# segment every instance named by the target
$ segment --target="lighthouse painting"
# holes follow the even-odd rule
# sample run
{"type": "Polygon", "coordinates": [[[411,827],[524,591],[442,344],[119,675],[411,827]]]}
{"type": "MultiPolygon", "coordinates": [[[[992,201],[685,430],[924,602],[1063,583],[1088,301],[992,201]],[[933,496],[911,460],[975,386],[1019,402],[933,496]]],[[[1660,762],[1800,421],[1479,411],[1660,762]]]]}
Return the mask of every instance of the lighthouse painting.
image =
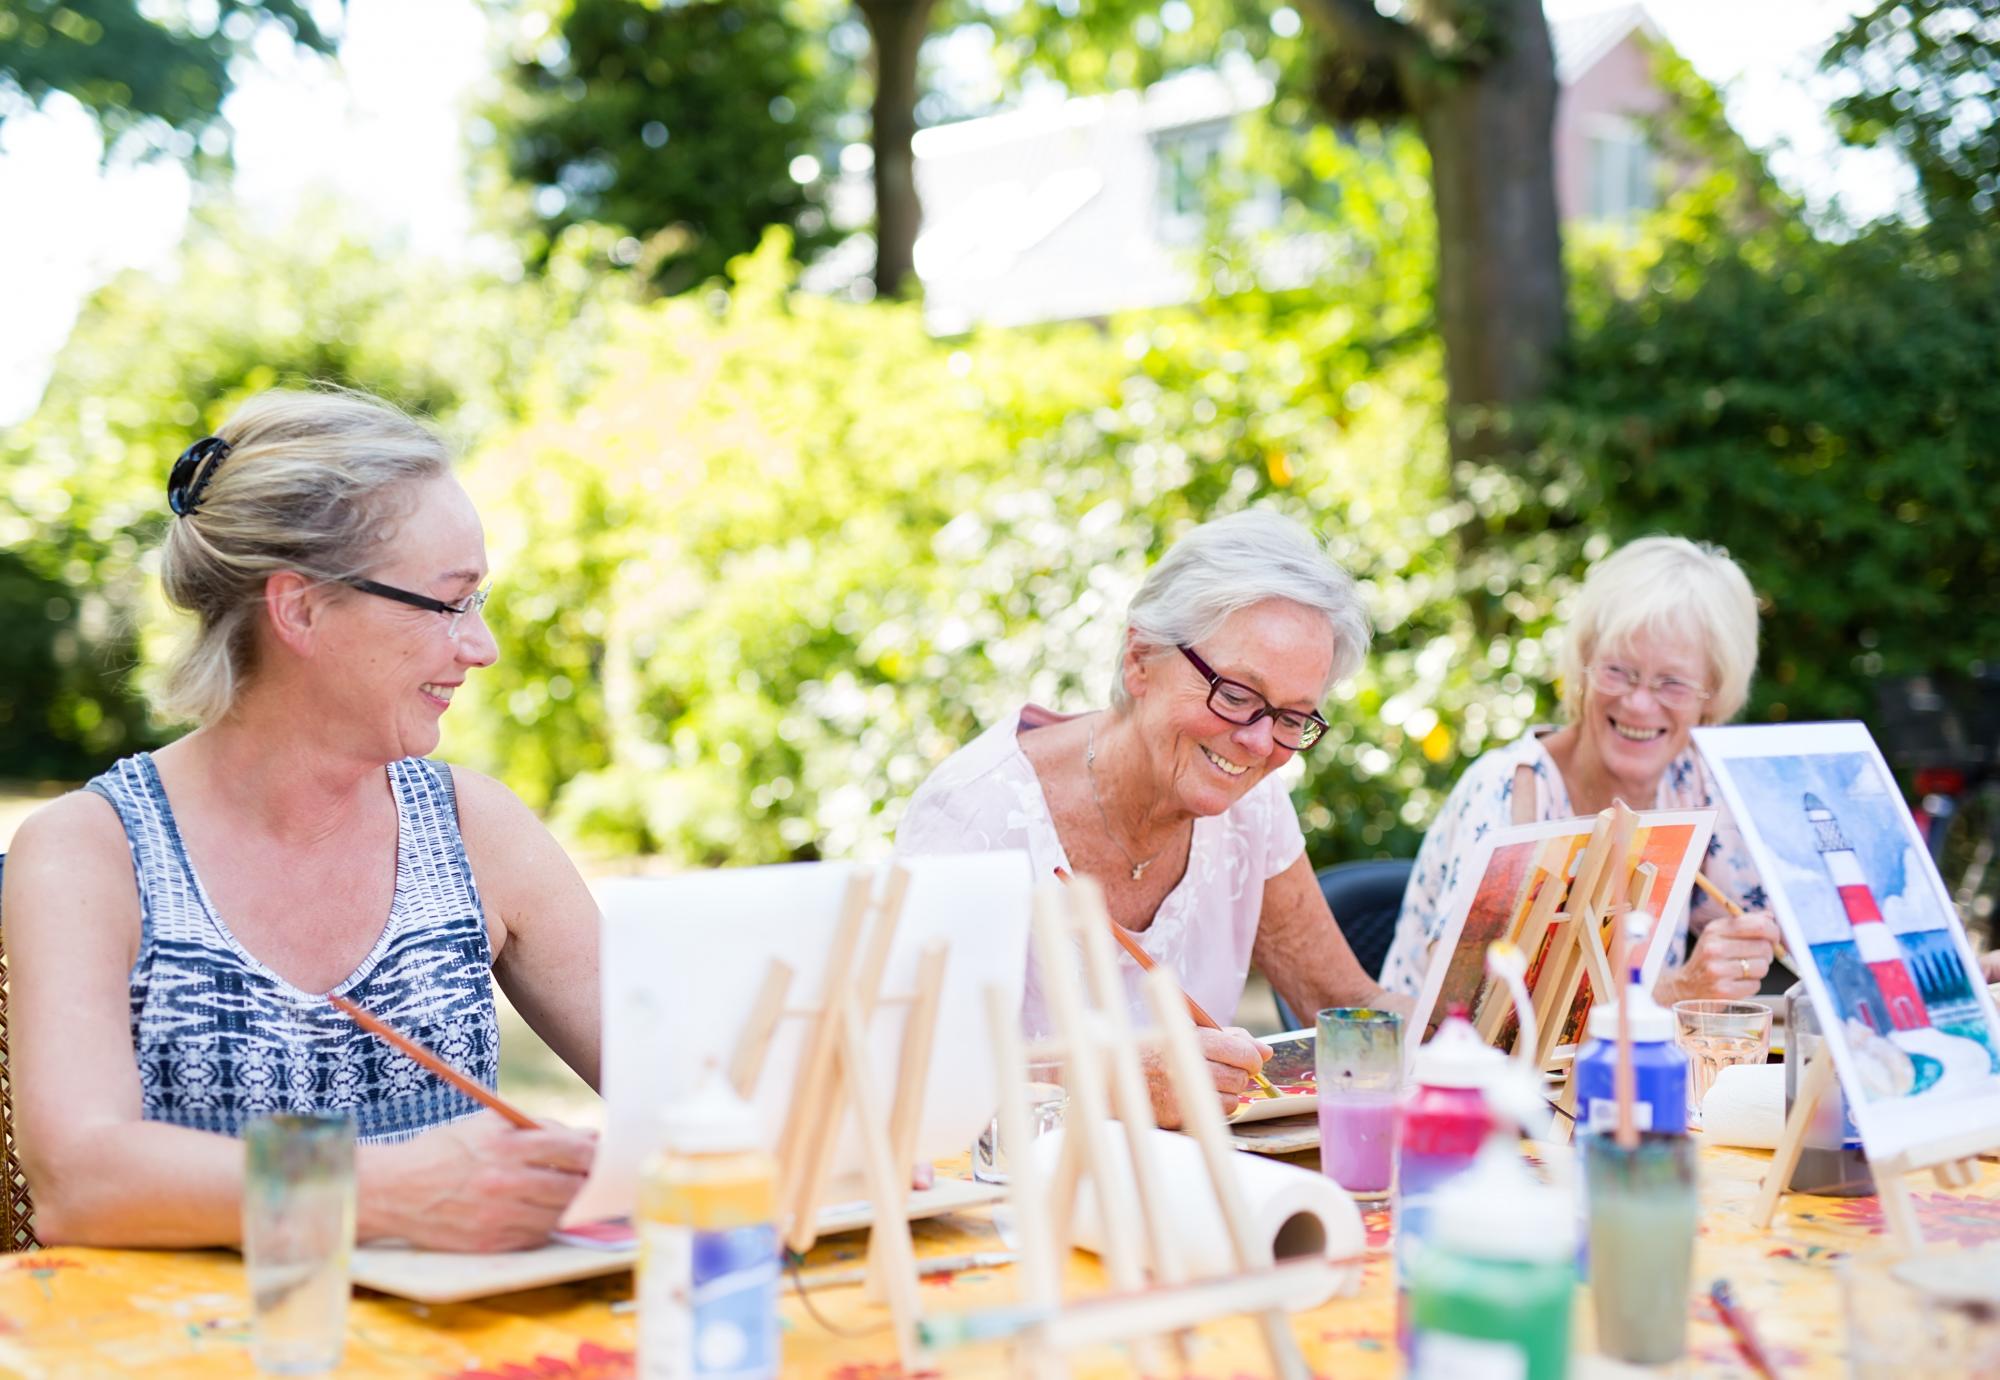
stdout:
{"type": "Polygon", "coordinates": [[[1696,729],[1695,740],[1752,852],[1769,902],[1795,958],[1810,956],[1802,971],[1868,1153],[1877,1158],[1970,1130],[2000,1127],[2000,1023],[1961,924],[1883,758],[1862,724],[1842,723],[1696,729]]]}

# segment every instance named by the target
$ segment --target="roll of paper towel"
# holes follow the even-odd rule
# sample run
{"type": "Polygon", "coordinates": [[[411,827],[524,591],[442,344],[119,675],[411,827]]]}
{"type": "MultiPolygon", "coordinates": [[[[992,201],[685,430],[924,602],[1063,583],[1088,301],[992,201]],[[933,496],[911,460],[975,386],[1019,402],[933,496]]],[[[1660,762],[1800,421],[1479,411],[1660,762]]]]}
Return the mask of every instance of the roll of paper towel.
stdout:
{"type": "Polygon", "coordinates": [[[1745,1064],[1721,1068],[1701,1107],[1703,1135],[1708,1143],[1775,1150],[1780,1138],[1784,1116],[1784,1067],[1779,1064],[1745,1064]]]}
{"type": "MultiPolygon", "coordinates": [[[[1249,1212],[1254,1243],[1266,1256],[1259,1264],[1314,1257],[1329,1258],[1359,1257],[1366,1242],[1360,1213],[1349,1196],[1321,1174],[1260,1156],[1232,1151],[1227,1160],[1249,1212]]],[[[1202,1279],[1234,1274],[1234,1252],[1200,1146],[1189,1136],[1156,1129],[1148,1132],[1154,1163],[1165,1186],[1170,1244],[1185,1278],[1202,1279]]],[[[1097,1193],[1086,1175],[1081,1187],[1071,1234],[1077,1245],[1101,1256],[1105,1240],[1097,1193]]],[[[1106,1124],[1116,1180],[1108,1195],[1136,1217],[1138,1201],[1123,1124],[1106,1124]]],[[[1358,1263],[1324,1288],[1311,1283],[1300,1297],[1285,1300],[1287,1309],[1309,1308],[1356,1287],[1361,1273],[1358,1263]]],[[[1067,1127],[1038,1138],[1033,1149],[1045,1185],[1052,1179],[1067,1127]]]]}

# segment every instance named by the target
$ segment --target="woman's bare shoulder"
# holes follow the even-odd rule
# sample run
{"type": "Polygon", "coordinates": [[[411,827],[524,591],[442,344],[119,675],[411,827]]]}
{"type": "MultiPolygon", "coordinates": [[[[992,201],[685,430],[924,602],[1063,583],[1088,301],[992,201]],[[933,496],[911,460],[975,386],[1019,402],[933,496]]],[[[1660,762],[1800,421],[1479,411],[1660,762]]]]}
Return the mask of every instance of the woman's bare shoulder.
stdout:
{"type": "Polygon", "coordinates": [[[33,925],[41,915],[103,914],[110,923],[138,924],[138,895],[131,854],[117,812],[108,800],[92,792],[78,790],[59,797],[31,813],[16,830],[5,855],[4,898],[0,910],[8,930],[17,934],[23,925],[33,925]]]}

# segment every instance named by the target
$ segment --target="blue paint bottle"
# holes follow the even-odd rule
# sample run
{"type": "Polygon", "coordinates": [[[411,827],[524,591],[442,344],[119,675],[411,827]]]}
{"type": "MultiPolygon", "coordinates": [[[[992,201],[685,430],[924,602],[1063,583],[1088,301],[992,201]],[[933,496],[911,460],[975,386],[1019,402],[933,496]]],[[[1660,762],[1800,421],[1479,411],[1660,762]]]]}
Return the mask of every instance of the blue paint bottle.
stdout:
{"type": "MultiPolygon", "coordinates": [[[[1688,1060],[1676,1043],[1674,1014],[1658,1005],[1641,983],[1638,965],[1632,965],[1627,995],[1635,1082],[1634,1117],[1638,1131],[1677,1135],[1686,1133],[1688,1060]]],[[[1580,1133],[1609,1134],[1616,1124],[1615,1090],[1617,1007],[1612,1000],[1595,1001],[1586,1026],[1589,1039],[1575,1061],[1574,1074],[1577,1081],[1576,1114],[1580,1133]]]]}

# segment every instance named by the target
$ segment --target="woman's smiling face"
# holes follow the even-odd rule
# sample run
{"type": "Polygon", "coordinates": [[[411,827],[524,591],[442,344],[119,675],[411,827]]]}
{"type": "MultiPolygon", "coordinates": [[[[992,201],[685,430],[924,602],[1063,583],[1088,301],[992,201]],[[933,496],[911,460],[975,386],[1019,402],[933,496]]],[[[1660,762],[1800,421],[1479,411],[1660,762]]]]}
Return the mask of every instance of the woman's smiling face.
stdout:
{"type": "MultiPolygon", "coordinates": [[[[1578,745],[1587,758],[1594,757],[1608,775],[1623,781],[1656,782],[1670,763],[1689,746],[1691,729],[1701,722],[1704,699],[1696,695],[1685,705],[1663,703],[1656,688],[1664,680],[1680,681],[1706,692],[1713,689],[1713,678],[1705,651],[1685,632],[1641,630],[1615,646],[1599,648],[1588,667],[1578,727],[1578,745]],[[1617,668],[1634,687],[1617,694],[1605,688],[1607,666],[1617,668]]],[[[1641,808],[1652,805],[1649,795],[1641,808]]]]}
{"type": "MultiPolygon", "coordinates": [[[[1221,814],[1295,754],[1275,741],[1269,716],[1245,727],[1228,722],[1208,708],[1210,684],[1186,658],[1172,651],[1129,666],[1127,684],[1134,697],[1135,718],[1157,766],[1160,787],[1175,810],[1200,817],[1221,814]]],[[[1334,658],[1334,635],[1324,615],[1288,600],[1273,598],[1235,612],[1194,649],[1218,676],[1250,686],[1275,707],[1307,714],[1315,710],[1328,685],[1334,658]]]]}

